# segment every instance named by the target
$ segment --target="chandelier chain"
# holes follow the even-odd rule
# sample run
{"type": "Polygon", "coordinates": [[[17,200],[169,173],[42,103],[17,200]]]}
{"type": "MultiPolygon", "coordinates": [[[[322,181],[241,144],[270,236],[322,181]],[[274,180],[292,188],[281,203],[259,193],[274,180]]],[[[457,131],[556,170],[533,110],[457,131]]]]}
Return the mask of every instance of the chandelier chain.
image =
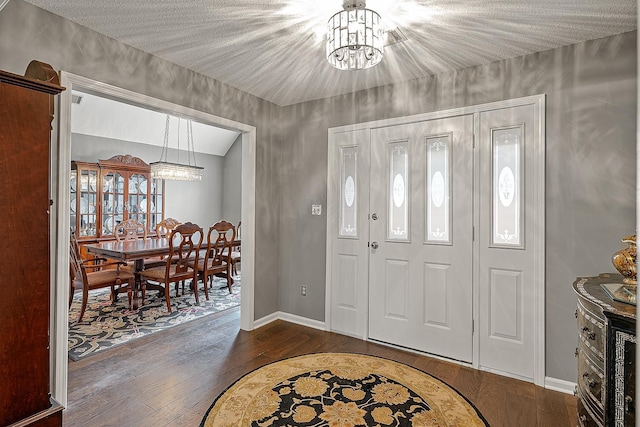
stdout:
{"type": "Polygon", "coordinates": [[[193,133],[192,120],[188,120],[187,123],[187,135],[188,153],[189,157],[188,162],[190,166],[191,164],[191,157],[193,157],[193,166],[197,166],[196,161],[194,144],[193,139],[193,133]]]}
{"type": "Polygon", "coordinates": [[[168,150],[169,136],[170,118],[170,117],[167,113],[166,118],[166,122],[165,129],[163,146],[161,154],[160,161],[162,161],[166,162],[167,160],[168,150]]]}

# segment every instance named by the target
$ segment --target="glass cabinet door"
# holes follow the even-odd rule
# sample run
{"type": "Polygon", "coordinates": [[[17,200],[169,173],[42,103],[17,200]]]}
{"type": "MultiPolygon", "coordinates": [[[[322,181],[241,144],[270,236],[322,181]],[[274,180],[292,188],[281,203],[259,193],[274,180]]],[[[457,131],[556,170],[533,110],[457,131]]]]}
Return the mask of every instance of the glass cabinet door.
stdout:
{"type": "Polygon", "coordinates": [[[163,220],[163,199],[164,195],[163,180],[159,179],[152,179],[152,185],[150,197],[151,197],[150,214],[150,230],[148,231],[154,232],[157,224],[163,220]]]}
{"type": "Polygon", "coordinates": [[[98,170],[92,170],[80,169],[76,178],[77,182],[75,183],[76,187],[75,195],[76,205],[76,217],[79,217],[79,231],[78,235],[83,237],[88,236],[96,236],[97,230],[97,200],[98,170]]]}
{"type": "Polygon", "coordinates": [[[110,236],[114,234],[115,226],[124,219],[124,209],[125,207],[124,200],[125,195],[124,190],[124,178],[119,172],[108,172],[102,176],[102,227],[101,236],[110,236]]]}
{"type": "Polygon", "coordinates": [[[70,226],[72,234],[77,232],[77,215],[76,217],[78,200],[77,199],[77,170],[72,170],[70,180],[70,226]]]}
{"type": "Polygon", "coordinates": [[[147,199],[147,189],[148,181],[146,175],[133,173],[129,176],[128,183],[128,219],[133,219],[147,225],[148,200],[147,199]]]}

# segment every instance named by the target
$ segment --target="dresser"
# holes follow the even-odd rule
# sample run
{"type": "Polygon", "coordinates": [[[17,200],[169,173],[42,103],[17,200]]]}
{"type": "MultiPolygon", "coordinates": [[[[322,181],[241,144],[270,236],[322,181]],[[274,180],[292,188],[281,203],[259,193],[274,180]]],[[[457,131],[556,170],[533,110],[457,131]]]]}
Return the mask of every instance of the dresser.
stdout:
{"type": "Polygon", "coordinates": [[[0,248],[0,262],[2,266],[2,297],[0,303],[0,425],[51,427],[62,425],[62,407],[50,398],[51,377],[49,337],[51,299],[49,238],[51,201],[49,179],[51,122],[53,117],[54,96],[64,89],[59,84],[58,76],[49,65],[34,61],[29,64],[24,77],[0,70],[0,178],[0,223],[2,227],[2,244],[0,248]]]}
{"type": "Polygon", "coordinates": [[[573,287],[578,297],[576,313],[578,332],[578,346],[576,350],[578,365],[578,374],[576,391],[578,399],[578,426],[586,427],[599,426],[616,427],[635,426],[635,359],[636,335],[635,331],[636,307],[630,304],[615,301],[602,289],[601,284],[610,283],[622,283],[622,276],[615,274],[602,274],[596,277],[580,277],[574,282],[573,287]]]}

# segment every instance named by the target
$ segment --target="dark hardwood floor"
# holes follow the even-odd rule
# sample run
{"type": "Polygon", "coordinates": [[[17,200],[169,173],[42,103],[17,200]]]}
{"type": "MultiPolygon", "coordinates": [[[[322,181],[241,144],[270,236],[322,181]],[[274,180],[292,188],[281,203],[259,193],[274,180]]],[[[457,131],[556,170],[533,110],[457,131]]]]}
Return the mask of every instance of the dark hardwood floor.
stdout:
{"type": "Polygon", "coordinates": [[[77,362],[69,361],[69,404],[63,414],[64,426],[92,427],[97,426],[198,426],[204,414],[217,396],[242,375],[268,363],[285,358],[314,352],[354,352],[390,358],[425,371],[455,388],[477,407],[492,427],[523,427],[532,426],[567,427],[576,425],[576,400],[574,396],[548,390],[520,381],[337,334],[317,330],[281,321],[274,322],[252,332],[239,330],[240,310],[236,308],[200,319],[136,341],[77,362]]]}

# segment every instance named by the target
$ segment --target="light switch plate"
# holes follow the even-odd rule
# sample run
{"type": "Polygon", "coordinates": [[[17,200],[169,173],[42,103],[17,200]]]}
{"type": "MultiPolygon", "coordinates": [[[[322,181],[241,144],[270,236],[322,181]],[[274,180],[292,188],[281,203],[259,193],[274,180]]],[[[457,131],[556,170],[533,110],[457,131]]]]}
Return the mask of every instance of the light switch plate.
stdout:
{"type": "Polygon", "coordinates": [[[312,215],[321,215],[322,207],[322,205],[318,204],[312,204],[312,215]]]}

